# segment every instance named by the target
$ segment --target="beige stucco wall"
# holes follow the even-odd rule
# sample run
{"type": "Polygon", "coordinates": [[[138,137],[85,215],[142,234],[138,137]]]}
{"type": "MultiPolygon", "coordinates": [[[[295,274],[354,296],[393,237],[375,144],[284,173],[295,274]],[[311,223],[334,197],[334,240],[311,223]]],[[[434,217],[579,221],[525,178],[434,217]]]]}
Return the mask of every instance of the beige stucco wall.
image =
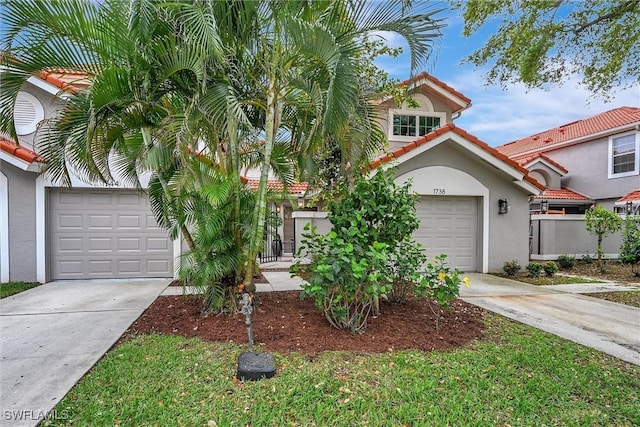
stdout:
{"type": "Polygon", "coordinates": [[[395,171],[397,180],[402,181],[404,175],[413,175],[414,188],[418,193],[432,196],[444,189],[444,195],[476,196],[480,198],[480,212],[478,225],[480,246],[476,263],[481,271],[500,271],[505,261],[514,259],[525,266],[528,262],[529,256],[528,241],[529,237],[529,193],[512,182],[513,178],[451,141],[445,141],[439,145],[399,165],[395,171]],[[508,214],[498,214],[498,200],[505,198],[510,206],[508,214]]]}

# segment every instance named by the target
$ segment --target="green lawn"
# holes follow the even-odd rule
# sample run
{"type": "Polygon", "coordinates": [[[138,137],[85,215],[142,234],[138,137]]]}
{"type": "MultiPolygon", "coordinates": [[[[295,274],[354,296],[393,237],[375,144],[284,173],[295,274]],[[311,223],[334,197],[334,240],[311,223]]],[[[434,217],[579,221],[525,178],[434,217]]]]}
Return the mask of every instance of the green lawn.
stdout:
{"type": "Polygon", "coordinates": [[[604,283],[600,280],[574,276],[556,275],[549,277],[543,275],[539,277],[532,277],[525,273],[520,273],[515,276],[509,276],[502,273],[498,273],[494,275],[526,283],[540,286],[553,285],[591,283],[604,283]]]}
{"type": "Polygon", "coordinates": [[[640,308],[640,291],[622,291],[620,292],[613,292],[597,293],[585,294],[591,297],[599,298],[615,302],[640,308]]]}
{"type": "Polygon", "coordinates": [[[112,351],[66,396],[56,409],[71,418],[51,422],[72,425],[273,426],[417,426],[422,425],[489,426],[502,425],[625,426],[640,425],[640,368],[603,354],[498,316],[486,314],[487,339],[456,351],[424,353],[417,351],[392,352],[379,355],[327,352],[314,357],[297,354],[277,355],[277,373],[273,379],[241,383],[234,380],[237,357],[243,348],[230,344],[215,344],[169,336],[143,336],[130,340],[112,351]]]}
{"type": "Polygon", "coordinates": [[[36,282],[8,282],[0,284],[0,299],[19,293],[37,286],[40,284],[36,282]]]}

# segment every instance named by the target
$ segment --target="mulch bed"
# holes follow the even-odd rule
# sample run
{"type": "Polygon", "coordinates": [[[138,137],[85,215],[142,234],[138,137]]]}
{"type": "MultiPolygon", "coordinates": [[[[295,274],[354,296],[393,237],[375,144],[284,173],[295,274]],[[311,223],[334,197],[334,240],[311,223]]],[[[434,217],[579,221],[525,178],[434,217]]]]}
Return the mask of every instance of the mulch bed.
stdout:
{"type": "MultiPolygon", "coordinates": [[[[414,349],[426,351],[456,348],[483,337],[482,310],[461,300],[453,301],[454,311],[446,312],[440,322],[440,330],[436,331],[434,318],[427,301],[411,299],[404,304],[395,305],[381,302],[381,316],[370,318],[366,332],[357,336],[331,327],[310,298],[300,299],[300,291],[266,292],[257,294],[253,318],[254,335],[256,344],[260,344],[263,350],[282,353],[295,352],[314,354],[329,350],[339,350],[372,353],[379,353],[393,350],[414,349]]],[[[244,315],[229,315],[203,314],[201,298],[193,296],[164,296],[158,298],[129,329],[128,335],[154,333],[171,334],[189,337],[197,337],[209,342],[234,342],[244,345],[248,342],[244,315]]]]}

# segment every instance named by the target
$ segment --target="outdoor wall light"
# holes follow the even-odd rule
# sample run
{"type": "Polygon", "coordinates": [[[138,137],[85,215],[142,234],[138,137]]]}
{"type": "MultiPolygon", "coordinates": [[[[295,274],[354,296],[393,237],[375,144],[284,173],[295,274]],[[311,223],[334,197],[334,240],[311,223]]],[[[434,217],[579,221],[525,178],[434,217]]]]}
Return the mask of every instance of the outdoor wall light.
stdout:
{"type": "Polygon", "coordinates": [[[633,202],[630,200],[625,203],[625,210],[627,214],[631,214],[633,211],[633,202]]]}
{"type": "Polygon", "coordinates": [[[545,213],[548,211],[549,207],[549,202],[546,200],[542,200],[540,203],[540,209],[541,213],[545,213]]]}
{"type": "Polygon", "coordinates": [[[498,213],[501,214],[507,214],[509,210],[509,206],[508,202],[506,198],[501,198],[503,199],[499,199],[498,204],[498,209],[499,207],[498,213]]]}
{"type": "Polygon", "coordinates": [[[279,205],[278,207],[277,205],[276,209],[276,213],[278,213],[279,214],[281,210],[279,205]]]}
{"type": "Polygon", "coordinates": [[[305,205],[305,203],[304,199],[300,198],[299,200],[298,198],[297,205],[298,203],[298,208],[303,209],[305,205]]]}

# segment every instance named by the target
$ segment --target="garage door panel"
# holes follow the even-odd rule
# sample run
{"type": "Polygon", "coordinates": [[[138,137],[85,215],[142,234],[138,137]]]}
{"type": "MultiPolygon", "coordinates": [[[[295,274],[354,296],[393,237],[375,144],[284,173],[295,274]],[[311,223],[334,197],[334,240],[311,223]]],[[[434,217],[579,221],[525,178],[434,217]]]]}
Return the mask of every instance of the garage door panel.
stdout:
{"type": "Polygon", "coordinates": [[[88,250],[93,253],[98,252],[112,252],[112,239],[108,237],[101,238],[97,237],[88,238],[88,250]]]}
{"type": "Polygon", "coordinates": [[[420,227],[414,234],[414,238],[424,246],[428,258],[444,253],[448,255],[448,260],[451,265],[465,271],[475,271],[476,267],[477,217],[477,200],[472,197],[435,197],[423,196],[416,205],[416,210],[421,223],[420,227]]]}
{"type": "Polygon", "coordinates": [[[159,277],[171,277],[173,273],[173,247],[166,231],[158,227],[148,205],[147,198],[134,191],[122,190],[70,190],[50,189],[48,210],[50,261],[52,279],[159,277]]]}

